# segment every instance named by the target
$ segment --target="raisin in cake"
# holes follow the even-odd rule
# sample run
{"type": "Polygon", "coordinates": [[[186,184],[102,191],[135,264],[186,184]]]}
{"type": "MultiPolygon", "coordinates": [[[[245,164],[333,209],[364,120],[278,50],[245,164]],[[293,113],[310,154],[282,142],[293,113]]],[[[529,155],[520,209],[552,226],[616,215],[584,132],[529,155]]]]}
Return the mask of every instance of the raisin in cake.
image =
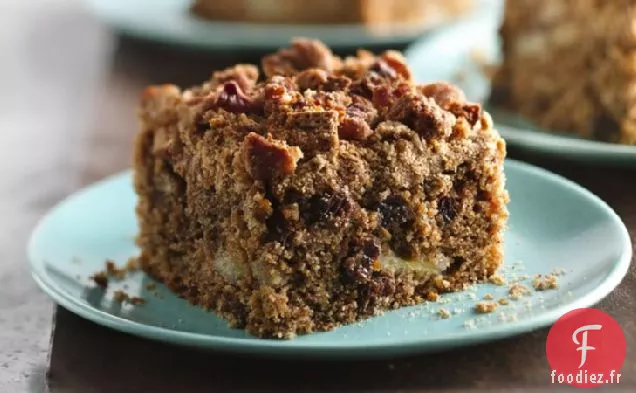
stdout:
{"type": "Polygon", "coordinates": [[[380,26],[390,24],[397,24],[416,25],[423,28],[461,15],[472,9],[474,0],[396,0],[390,1],[380,0],[286,0],[194,0],[191,10],[197,15],[207,19],[245,22],[264,23],[327,24],[362,24],[368,26],[380,26]]]}
{"type": "Polygon", "coordinates": [[[493,104],[519,113],[545,128],[575,133],[585,137],[626,144],[636,144],[636,61],[636,3],[631,0],[600,1],[596,0],[516,0],[505,2],[505,11],[500,33],[503,44],[503,65],[494,78],[494,87],[491,99],[493,104]]]}
{"type": "Polygon", "coordinates": [[[135,147],[135,185],[138,196],[140,261],[144,270],[180,295],[225,317],[232,326],[243,327],[256,336],[283,338],[314,331],[322,331],[402,306],[415,304],[439,292],[458,290],[492,275],[502,262],[502,234],[507,216],[503,171],[505,146],[485,112],[478,105],[467,102],[460,90],[445,84],[416,85],[412,82],[410,72],[401,54],[389,50],[377,56],[361,50],[356,57],[336,58],[320,41],[296,40],[292,46],[262,59],[263,78],[255,65],[239,65],[213,74],[210,80],[186,91],[171,85],[148,87],[140,100],[141,129],[135,147]]]}

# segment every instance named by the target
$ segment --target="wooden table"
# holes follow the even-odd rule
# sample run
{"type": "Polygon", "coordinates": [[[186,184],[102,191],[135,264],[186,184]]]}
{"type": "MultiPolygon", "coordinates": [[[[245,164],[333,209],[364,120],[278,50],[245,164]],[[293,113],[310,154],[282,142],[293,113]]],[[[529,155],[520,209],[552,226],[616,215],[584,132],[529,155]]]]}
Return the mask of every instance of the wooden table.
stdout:
{"type": "MultiPolygon", "coordinates": [[[[549,384],[549,370],[544,351],[547,329],[491,344],[436,355],[362,362],[277,361],[191,351],[134,338],[87,322],[51,304],[30,279],[24,250],[29,231],[41,215],[60,199],[82,186],[129,166],[130,144],[136,129],[134,107],[140,88],[151,83],[176,82],[185,86],[206,78],[213,69],[235,62],[252,60],[253,54],[197,54],[120,39],[91,19],[75,0],[3,0],[0,7],[0,82],[3,89],[0,98],[0,120],[2,147],[0,158],[0,208],[2,227],[0,270],[0,392],[44,391],[78,393],[101,392],[179,392],[328,390],[349,391],[374,390],[391,392],[437,390],[489,391],[493,389],[546,390],[555,386],[549,384]]],[[[636,232],[636,171],[586,168],[532,158],[534,162],[574,179],[606,200],[626,222],[634,239],[636,232]]],[[[628,347],[620,390],[636,390],[636,269],[632,263],[629,274],[617,290],[598,305],[617,319],[625,331],[628,347]]],[[[514,157],[525,158],[512,151],[514,157]]]]}

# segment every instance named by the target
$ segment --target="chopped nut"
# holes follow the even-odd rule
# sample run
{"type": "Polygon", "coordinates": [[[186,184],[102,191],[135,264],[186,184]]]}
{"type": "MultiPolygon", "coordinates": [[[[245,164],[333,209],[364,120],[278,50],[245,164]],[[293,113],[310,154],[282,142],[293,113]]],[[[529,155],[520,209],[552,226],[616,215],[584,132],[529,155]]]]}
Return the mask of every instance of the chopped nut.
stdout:
{"type": "Polygon", "coordinates": [[[475,307],[475,311],[479,313],[490,313],[496,310],[497,308],[497,304],[493,302],[478,302],[475,307]]]}
{"type": "Polygon", "coordinates": [[[253,132],[247,135],[244,140],[243,158],[246,168],[250,175],[259,180],[268,180],[277,175],[290,175],[295,171],[297,162],[303,155],[299,148],[295,147],[290,147],[280,141],[275,141],[271,137],[265,138],[253,132]]]}

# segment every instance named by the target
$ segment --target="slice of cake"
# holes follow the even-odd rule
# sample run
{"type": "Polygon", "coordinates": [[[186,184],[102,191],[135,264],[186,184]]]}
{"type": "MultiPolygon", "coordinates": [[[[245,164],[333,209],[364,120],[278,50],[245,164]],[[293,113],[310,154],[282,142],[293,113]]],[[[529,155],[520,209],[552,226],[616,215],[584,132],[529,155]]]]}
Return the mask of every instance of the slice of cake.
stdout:
{"type": "Polygon", "coordinates": [[[209,81],[185,91],[171,85],[148,87],[141,98],[141,128],[135,147],[135,184],[139,199],[137,210],[140,228],[141,265],[145,271],[193,303],[215,311],[234,325],[262,337],[288,338],[301,333],[328,330],[391,309],[420,302],[438,292],[457,290],[491,276],[502,262],[502,233],[507,217],[503,171],[505,148],[489,117],[478,105],[466,102],[462,92],[446,84],[417,85],[412,82],[410,72],[401,54],[388,50],[377,57],[363,50],[355,57],[337,58],[320,41],[298,40],[290,47],[262,59],[263,78],[255,65],[240,65],[214,73],[209,81]]]}
{"type": "Polygon", "coordinates": [[[519,113],[547,129],[576,133],[585,137],[626,144],[636,144],[636,13],[636,2],[629,0],[602,1],[592,0],[515,0],[505,2],[505,11],[500,33],[503,44],[503,65],[496,75],[491,99],[493,104],[519,113]]]}
{"type": "Polygon", "coordinates": [[[473,6],[473,0],[396,0],[390,1],[380,0],[286,0],[194,0],[191,10],[197,15],[210,20],[262,23],[305,24],[361,24],[369,26],[374,26],[392,24],[405,24],[425,27],[443,20],[454,18],[468,12],[473,6]]]}

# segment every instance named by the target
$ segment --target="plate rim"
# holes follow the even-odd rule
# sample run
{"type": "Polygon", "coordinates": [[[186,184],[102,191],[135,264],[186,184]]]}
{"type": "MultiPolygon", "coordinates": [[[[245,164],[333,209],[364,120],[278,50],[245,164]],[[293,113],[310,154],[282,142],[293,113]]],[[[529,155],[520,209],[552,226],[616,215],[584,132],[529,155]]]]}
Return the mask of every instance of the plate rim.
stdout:
{"type": "Polygon", "coordinates": [[[279,355],[296,355],[352,357],[366,357],[427,352],[491,341],[539,329],[548,326],[568,311],[579,308],[592,306],[604,298],[619,285],[627,273],[632,259],[632,245],[630,235],[621,218],[607,203],[587,189],[562,176],[536,166],[512,159],[506,159],[506,166],[532,176],[539,176],[561,185],[594,203],[620,231],[621,249],[620,257],[614,263],[605,280],[597,287],[580,297],[532,317],[512,323],[484,327],[477,332],[469,330],[434,336],[434,340],[418,337],[396,340],[389,337],[375,340],[371,343],[349,342],[335,344],[292,340],[223,337],[201,333],[179,331],[164,327],[153,326],[120,317],[95,308],[60,289],[43,272],[43,260],[36,258],[35,247],[42,229],[51,217],[61,208],[87,192],[121,177],[131,177],[130,169],[102,179],[68,196],[48,211],[39,221],[31,233],[27,248],[27,254],[32,275],[37,285],[59,305],[83,318],[118,331],[159,341],[193,347],[215,349],[240,353],[279,355]]]}

